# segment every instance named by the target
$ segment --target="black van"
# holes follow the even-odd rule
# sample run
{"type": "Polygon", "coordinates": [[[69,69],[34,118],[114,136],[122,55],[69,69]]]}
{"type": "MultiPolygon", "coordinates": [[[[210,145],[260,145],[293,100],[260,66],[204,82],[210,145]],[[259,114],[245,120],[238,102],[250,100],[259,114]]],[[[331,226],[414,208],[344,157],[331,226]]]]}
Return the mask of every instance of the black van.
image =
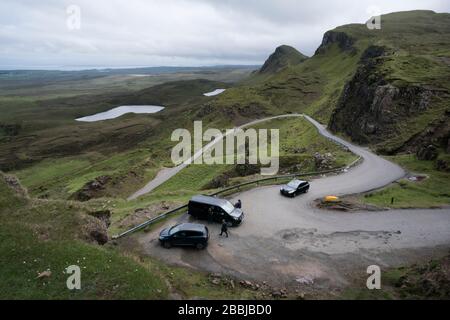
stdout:
{"type": "Polygon", "coordinates": [[[198,196],[194,196],[190,201],[188,205],[188,214],[196,218],[206,220],[221,222],[224,220],[233,226],[236,226],[241,224],[244,217],[244,214],[241,209],[235,208],[233,204],[229,200],[208,196],[200,195],[198,196]]]}

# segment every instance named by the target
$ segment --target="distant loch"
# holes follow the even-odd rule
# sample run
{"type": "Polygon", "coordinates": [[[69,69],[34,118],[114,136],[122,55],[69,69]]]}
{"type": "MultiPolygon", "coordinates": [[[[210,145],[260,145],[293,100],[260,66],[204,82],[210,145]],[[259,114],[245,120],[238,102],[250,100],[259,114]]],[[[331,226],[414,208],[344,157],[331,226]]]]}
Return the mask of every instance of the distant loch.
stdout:
{"type": "Polygon", "coordinates": [[[205,93],[202,95],[209,97],[218,95],[226,91],[226,89],[217,89],[211,92],[205,93]]]}
{"type": "Polygon", "coordinates": [[[76,121],[85,122],[94,122],[106,120],[114,119],[128,113],[141,114],[151,114],[156,113],[162,111],[165,107],[160,106],[148,105],[130,105],[126,106],[122,106],[114,108],[105,112],[98,113],[93,115],[75,119],[76,121]]]}

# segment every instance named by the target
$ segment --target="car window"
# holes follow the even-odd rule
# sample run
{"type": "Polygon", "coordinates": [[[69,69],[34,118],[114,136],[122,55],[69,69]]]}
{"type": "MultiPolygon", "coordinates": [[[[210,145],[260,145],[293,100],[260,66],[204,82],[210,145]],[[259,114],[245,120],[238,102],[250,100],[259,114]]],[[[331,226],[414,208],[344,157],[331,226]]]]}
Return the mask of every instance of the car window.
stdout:
{"type": "Polygon", "coordinates": [[[173,227],[169,230],[169,234],[172,235],[173,235],[179,232],[180,229],[179,226],[175,226],[173,227]]]}
{"type": "Polygon", "coordinates": [[[300,182],[295,180],[288,183],[289,188],[290,187],[293,188],[297,188],[299,186],[300,182]]]}

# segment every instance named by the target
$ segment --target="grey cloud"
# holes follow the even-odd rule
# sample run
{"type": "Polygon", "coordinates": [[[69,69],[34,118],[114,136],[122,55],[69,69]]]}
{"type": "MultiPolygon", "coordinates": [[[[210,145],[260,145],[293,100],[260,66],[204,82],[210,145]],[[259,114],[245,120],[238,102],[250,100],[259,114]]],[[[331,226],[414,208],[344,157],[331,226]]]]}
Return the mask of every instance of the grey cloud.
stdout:
{"type": "Polygon", "coordinates": [[[310,56],[320,43],[324,32],[339,25],[355,22],[364,22],[368,17],[367,8],[375,4],[383,13],[413,9],[430,9],[441,12],[450,10],[450,4],[444,0],[401,0],[397,1],[383,0],[307,1],[285,0],[170,0],[166,1],[152,0],[98,0],[94,1],[84,0],[59,1],[55,0],[29,1],[3,0],[0,4],[0,67],[8,65],[88,65],[111,66],[243,64],[260,64],[279,44],[290,44],[310,56]],[[78,5],[82,11],[82,28],[78,31],[69,31],[66,26],[66,7],[71,4],[78,5]]]}

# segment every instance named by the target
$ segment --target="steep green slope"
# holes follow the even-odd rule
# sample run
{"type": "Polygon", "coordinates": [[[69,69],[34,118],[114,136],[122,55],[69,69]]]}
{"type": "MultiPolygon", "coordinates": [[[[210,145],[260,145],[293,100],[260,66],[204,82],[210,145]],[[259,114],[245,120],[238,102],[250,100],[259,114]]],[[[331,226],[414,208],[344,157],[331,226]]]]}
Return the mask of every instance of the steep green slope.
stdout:
{"type": "Polygon", "coordinates": [[[341,95],[330,121],[330,128],[337,132],[343,132],[359,143],[375,144],[380,151],[387,153],[395,153],[399,151],[416,151],[421,144],[435,143],[447,148],[449,130],[441,125],[449,122],[448,103],[450,97],[450,14],[437,14],[430,11],[414,11],[386,15],[382,17],[382,29],[376,32],[363,29],[359,31],[357,26],[345,26],[335,30],[345,33],[357,44],[363,39],[368,42],[359,61],[358,68],[353,78],[348,82],[341,95]],[[429,139],[420,135],[423,131],[436,129],[440,131],[440,135],[429,139]]]}
{"type": "Polygon", "coordinates": [[[120,256],[117,252],[95,245],[89,234],[94,230],[102,230],[101,221],[87,213],[87,209],[73,203],[41,201],[28,198],[18,182],[13,177],[0,174],[0,253],[2,260],[0,267],[0,299],[80,299],[90,298],[107,299],[122,298],[126,299],[139,298],[146,299],[166,297],[168,293],[165,285],[158,276],[154,275],[130,258],[120,256]],[[67,275],[62,272],[71,265],[79,265],[82,271],[82,290],[71,291],[66,288],[67,275]],[[48,270],[52,273],[48,277],[38,278],[38,274],[48,270]]]}
{"type": "Polygon", "coordinates": [[[261,75],[257,74],[244,81],[241,86],[229,90],[220,96],[211,104],[217,113],[230,113],[234,110],[239,110],[248,108],[257,109],[259,114],[279,114],[291,112],[306,112],[324,122],[328,122],[330,116],[344,85],[355,72],[358,60],[358,55],[341,49],[337,44],[331,44],[323,54],[317,54],[297,65],[287,67],[274,74],[261,75]]]}
{"type": "Polygon", "coordinates": [[[414,175],[427,177],[423,180],[412,180],[406,179],[383,190],[368,195],[362,200],[384,206],[403,207],[428,207],[449,205],[450,151],[450,14],[445,13],[439,14],[429,11],[413,11],[386,15],[382,17],[382,29],[374,33],[363,28],[359,30],[354,26],[346,26],[337,29],[355,39],[370,39],[359,61],[357,71],[344,88],[329,123],[330,129],[336,132],[342,132],[358,143],[367,144],[382,154],[395,155],[392,159],[414,175]],[[390,204],[393,197],[395,204],[390,204]]]}

